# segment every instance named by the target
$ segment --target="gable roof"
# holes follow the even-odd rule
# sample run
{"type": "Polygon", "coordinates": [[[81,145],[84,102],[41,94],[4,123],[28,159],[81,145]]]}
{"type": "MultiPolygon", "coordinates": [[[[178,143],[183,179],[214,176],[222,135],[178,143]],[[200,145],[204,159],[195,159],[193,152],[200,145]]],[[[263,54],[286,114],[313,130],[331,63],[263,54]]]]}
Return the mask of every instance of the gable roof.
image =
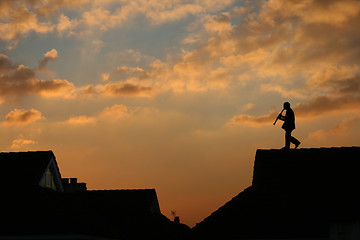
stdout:
{"type": "Polygon", "coordinates": [[[20,187],[23,189],[24,187],[29,188],[38,186],[43,177],[46,175],[46,171],[50,168],[54,175],[55,180],[57,187],[60,191],[63,191],[59,169],[56,162],[55,157],[52,151],[31,151],[27,152],[0,152],[0,186],[4,188],[13,188],[20,187]]]}

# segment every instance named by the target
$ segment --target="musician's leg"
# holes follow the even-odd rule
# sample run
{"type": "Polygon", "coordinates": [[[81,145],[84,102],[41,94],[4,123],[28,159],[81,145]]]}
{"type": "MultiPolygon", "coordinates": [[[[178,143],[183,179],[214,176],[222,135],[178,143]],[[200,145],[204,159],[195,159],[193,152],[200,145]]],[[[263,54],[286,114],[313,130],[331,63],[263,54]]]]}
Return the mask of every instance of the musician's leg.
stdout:
{"type": "Polygon", "coordinates": [[[286,130],[285,135],[285,145],[284,149],[290,149],[291,134],[291,129],[290,131],[286,130]]]}
{"type": "Polygon", "coordinates": [[[291,136],[290,141],[291,143],[295,144],[295,149],[298,148],[299,144],[300,146],[300,141],[295,138],[296,137],[291,136]]]}

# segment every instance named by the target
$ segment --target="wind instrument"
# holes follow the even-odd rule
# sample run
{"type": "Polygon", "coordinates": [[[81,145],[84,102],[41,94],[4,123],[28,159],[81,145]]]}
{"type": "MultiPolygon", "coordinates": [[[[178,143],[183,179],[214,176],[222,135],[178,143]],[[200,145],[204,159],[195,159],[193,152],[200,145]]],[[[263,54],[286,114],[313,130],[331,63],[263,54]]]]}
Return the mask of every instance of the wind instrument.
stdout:
{"type": "Polygon", "coordinates": [[[277,120],[278,120],[280,115],[282,115],[282,114],[285,109],[282,109],[282,110],[278,116],[277,117],[273,124],[274,126],[276,124],[277,120]]]}

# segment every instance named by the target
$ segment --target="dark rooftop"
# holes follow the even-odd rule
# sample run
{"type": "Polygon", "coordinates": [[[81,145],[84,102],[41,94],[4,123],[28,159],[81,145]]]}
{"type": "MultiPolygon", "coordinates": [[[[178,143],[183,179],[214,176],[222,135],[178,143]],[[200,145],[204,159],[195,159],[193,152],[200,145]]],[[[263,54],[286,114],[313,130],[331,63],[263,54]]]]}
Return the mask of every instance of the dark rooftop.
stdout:
{"type": "Polygon", "coordinates": [[[55,157],[52,151],[31,151],[27,152],[0,152],[0,186],[5,187],[9,187],[20,184],[22,186],[26,185],[31,186],[36,186],[39,182],[49,164],[51,159],[55,157]]]}
{"type": "Polygon", "coordinates": [[[193,231],[200,238],[207,236],[214,236],[231,239],[264,238],[268,239],[289,238],[321,238],[328,239],[331,226],[336,223],[360,221],[360,160],[360,147],[333,147],[329,148],[316,148],[283,150],[277,149],[257,150],[255,159],[252,185],[240,193],[194,227],[193,231]]]}
{"type": "Polygon", "coordinates": [[[68,204],[73,208],[82,211],[99,211],[97,212],[112,211],[133,213],[135,212],[144,213],[146,212],[151,213],[160,214],[160,210],[156,193],[155,189],[124,189],[119,190],[93,190],[81,192],[69,193],[67,195],[68,204]]]}

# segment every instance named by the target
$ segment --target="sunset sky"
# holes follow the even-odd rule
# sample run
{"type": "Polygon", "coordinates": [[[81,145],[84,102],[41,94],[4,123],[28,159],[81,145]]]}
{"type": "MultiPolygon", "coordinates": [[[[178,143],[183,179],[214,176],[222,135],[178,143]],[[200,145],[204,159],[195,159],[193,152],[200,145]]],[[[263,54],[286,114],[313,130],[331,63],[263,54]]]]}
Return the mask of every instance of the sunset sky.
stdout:
{"type": "Polygon", "coordinates": [[[360,0],[272,0],[268,1],[210,0],[0,0],[0,151],[54,150],[62,177],[76,177],[91,189],[156,188],[162,213],[171,219],[171,211],[175,210],[183,223],[192,227],[251,184],[252,170],[256,149],[280,148],[284,146],[284,134],[280,122],[274,127],[273,123],[285,100],[290,102],[296,117],[296,129],[292,134],[302,142],[301,147],[360,146],[360,0]]]}

